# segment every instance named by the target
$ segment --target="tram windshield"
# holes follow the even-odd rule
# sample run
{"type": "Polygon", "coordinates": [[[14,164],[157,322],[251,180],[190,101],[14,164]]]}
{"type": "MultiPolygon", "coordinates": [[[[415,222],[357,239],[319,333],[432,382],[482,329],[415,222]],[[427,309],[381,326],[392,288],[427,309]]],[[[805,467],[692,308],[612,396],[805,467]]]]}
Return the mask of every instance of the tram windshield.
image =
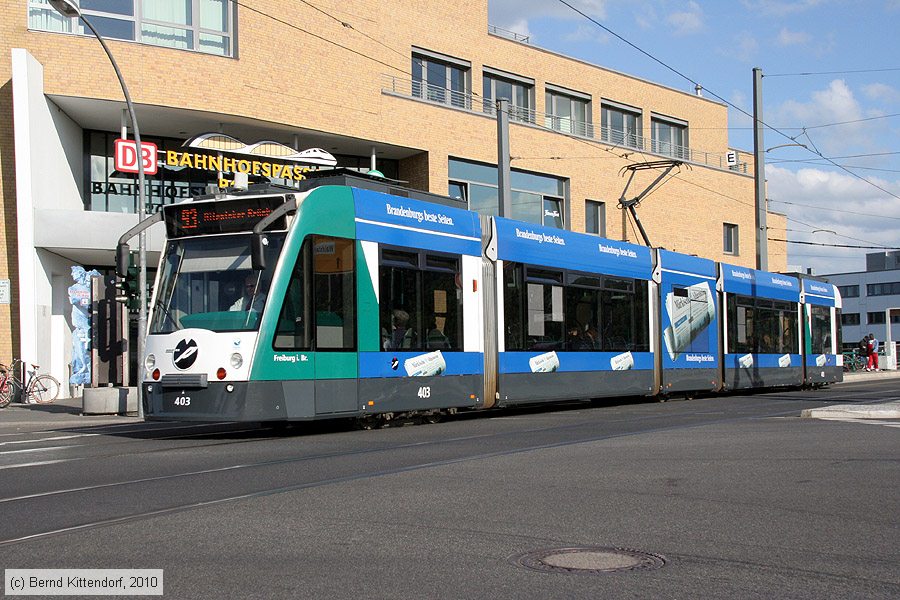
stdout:
{"type": "Polygon", "coordinates": [[[202,237],[172,240],[167,245],[150,326],[150,334],[164,334],[188,328],[197,328],[215,331],[248,331],[257,329],[267,298],[273,270],[284,243],[284,235],[268,235],[267,258],[268,269],[260,271],[251,269],[249,236],[202,237]]]}

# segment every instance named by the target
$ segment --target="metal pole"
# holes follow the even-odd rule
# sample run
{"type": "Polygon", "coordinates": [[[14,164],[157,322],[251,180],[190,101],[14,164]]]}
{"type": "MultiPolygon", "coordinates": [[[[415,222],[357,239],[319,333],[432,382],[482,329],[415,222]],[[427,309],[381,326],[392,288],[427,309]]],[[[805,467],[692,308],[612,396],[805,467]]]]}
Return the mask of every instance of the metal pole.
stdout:
{"type": "MultiPolygon", "coordinates": [[[[138,162],[138,222],[142,221],[146,216],[145,185],[145,178],[140,133],[138,123],[130,94],[121,72],[111,52],[104,39],[87,18],[79,12],[78,16],[93,33],[100,43],[107,55],[113,67],[124,94],[126,105],[130,114],[136,147],[138,162]]],[[[140,300],[138,325],[137,382],[137,392],[138,418],[144,419],[142,392],[141,362],[144,356],[145,340],[147,325],[147,289],[146,254],[146,232],[139,233],[139,276],[138,283],[140,290],[140,300]]]]}
{"type": "Polygon", "coordinates": [[[504,97],[496,101],[498,141],[498,167],[499,217],[512,218],[510,178],[510,154],[509,131],[509,100],[504,97]]]}
{"type": "Polygon", "coordinates": [[[756,242],[756,268],[760,270],[768,270],[767,233],[767,210],[765,192],[765,173],[763,133],[762,92],[762,72],[760,68],[753,68],[753,80],[754,146],[755,210],[756,242]]]}

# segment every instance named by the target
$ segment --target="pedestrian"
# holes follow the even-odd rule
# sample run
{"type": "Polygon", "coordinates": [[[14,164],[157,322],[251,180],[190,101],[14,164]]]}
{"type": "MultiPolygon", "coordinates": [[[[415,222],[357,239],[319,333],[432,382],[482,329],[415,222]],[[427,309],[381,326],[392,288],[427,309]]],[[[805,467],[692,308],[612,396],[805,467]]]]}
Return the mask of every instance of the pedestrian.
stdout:
{"type": "Polygon", "coordinates": [[[879,371],[879,366],[878,357],[879,343],[873,333],[869,333],[867,344],[867,354],[868,356],[866,370],[869,371],[879,371]]]}

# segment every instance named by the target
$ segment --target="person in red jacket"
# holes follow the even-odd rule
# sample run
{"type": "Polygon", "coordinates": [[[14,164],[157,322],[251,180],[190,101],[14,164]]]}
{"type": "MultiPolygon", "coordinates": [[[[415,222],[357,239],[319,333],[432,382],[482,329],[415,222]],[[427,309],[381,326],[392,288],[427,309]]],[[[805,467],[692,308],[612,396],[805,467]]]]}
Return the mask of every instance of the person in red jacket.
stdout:
{"type": "Polygon", "coordinates": [[[879,371],[879,366],[878,357],[879,343],[872,333],[868,334],[867,351],[868,357],[867,362],[866,371],[879,371]]]}

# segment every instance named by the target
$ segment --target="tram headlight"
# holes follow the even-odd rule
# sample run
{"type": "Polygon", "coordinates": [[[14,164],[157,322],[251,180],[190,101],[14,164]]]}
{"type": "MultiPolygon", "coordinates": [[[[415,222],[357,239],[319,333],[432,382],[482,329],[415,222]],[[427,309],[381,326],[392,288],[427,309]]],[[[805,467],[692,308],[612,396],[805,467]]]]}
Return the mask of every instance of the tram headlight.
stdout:
{"type": "Polygon", "coordinates": [[[148,371],[152,371],[156,364],[156,360],[155,355],[151,353],[146,356],[145,361],[145,369],[148,371]]]}
{"type": "Polygon", "coordinates": [[[233,353],[230,358],[230,364],[233,369],[239,369],[243,364],[243,356],[239,353],[233,353]]]}

